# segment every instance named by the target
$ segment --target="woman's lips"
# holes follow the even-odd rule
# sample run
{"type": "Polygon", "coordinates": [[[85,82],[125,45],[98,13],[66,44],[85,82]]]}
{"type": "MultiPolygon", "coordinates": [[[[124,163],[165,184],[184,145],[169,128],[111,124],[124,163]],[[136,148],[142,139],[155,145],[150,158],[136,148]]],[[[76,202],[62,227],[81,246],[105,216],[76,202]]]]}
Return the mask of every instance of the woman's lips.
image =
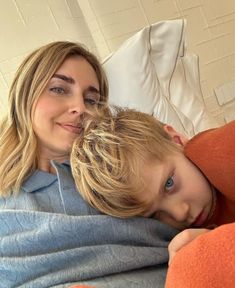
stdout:
{"type": "Polygon", "coordinates": [[[193,222],[191,226],[194,227],[200,227],[204,224],[206,220],[208,215],[204,212],[204,209],[197,217],[194,222],[193,222]]]}
{"type": "Polygon", "coordinates": [[[59,126],[65,130],[74,134],[80,134],[81,130],[82,130],[81,126],[71,125],[73,124],[59,124],[59,126]]]}

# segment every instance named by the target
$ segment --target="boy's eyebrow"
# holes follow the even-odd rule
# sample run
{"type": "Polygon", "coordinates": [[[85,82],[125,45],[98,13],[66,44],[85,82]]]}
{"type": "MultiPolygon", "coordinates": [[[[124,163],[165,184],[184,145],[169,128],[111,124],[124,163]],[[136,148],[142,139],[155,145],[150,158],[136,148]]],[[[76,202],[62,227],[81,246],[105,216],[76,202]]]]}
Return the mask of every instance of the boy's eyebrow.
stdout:
{"type": "Polygon", "coordinates": [[[75,80],[73,78],[60,74],[55,74],[51,77],[53,78],[57,78],[62,80],[68,83],[73,84],[75,83],[75,80]]]}

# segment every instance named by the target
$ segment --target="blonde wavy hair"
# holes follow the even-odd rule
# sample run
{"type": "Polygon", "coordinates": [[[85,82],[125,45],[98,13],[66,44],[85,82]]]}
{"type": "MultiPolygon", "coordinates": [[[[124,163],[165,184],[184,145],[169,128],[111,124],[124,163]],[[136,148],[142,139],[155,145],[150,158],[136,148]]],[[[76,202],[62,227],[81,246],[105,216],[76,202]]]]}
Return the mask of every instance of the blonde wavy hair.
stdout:
{"type": "Polygon", "coordinates": [[[37,101],[49,81],[65,60],[70,57],[76,56],[80,56],[86,59],[91,65],[95,71],[99,82],[99,87],[101,94],[101,103],[106,103],[108,98],[108,87],[105,74],[97,58],[84,47],[80,44],[66,41],[53,42],[38,49],[31,53],[23,62],[17,71],[11,87],[9,93],[7,112],[6,116],[0,124],[0,196],[7,196],[13,193],[18,193],[22,184],[26,179],[37,167],[37,141],[32,126],[31,116],[33,104],[37,101]]]}
{"type": "Polygon", "coordinates": [[[107,109],[102,112],[95,120],[87,122],[82,137],[76,139],[73,145],[71,156],[71,163],[72,171],[78,191],[88,203],[103,213],[118,217],[129,217],[143,214],[150,204],[139,197],[140,193],[142,193],[146,183],[142,180],[142,167],[145,162],[148,166],[149,161],[153,161],[157,160],[162,161],[171,153],[182,151],[182,149],[172,141],[170,137],[163,128],[164,124],[160,122],[154,117],[147,114],[128,109],[115,108],[111,111],[107,109]]]}

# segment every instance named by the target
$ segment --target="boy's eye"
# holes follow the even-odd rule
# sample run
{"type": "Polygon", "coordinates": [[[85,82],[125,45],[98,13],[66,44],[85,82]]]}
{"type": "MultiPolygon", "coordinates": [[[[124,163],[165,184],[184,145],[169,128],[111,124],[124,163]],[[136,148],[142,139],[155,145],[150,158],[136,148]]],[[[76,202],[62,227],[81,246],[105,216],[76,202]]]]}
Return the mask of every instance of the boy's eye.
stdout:
{"type": "Polygon", "coordinates": [[[50,92],[51,91],[57,94],[65,94],[65,89],[61,87],[52,87],[54,88],[50,88],[50,92]]]}
{"type": "Polygon", "coordinates": [[[169,177],[166,182],[165,184],[165,188],[168,192],[174,185],[174,181],[173,177],[169,177]]]}

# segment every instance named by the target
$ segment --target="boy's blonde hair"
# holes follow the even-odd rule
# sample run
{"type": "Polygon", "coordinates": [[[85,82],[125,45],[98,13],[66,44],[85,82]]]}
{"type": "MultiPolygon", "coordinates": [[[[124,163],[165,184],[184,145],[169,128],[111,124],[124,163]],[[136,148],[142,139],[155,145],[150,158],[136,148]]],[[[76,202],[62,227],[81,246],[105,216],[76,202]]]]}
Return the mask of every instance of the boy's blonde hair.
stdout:
{"type": "Polygon", "coordinates": [[[147,114],[128,109],[117,108],[113,112],[107,109],[95,120],[90,121],[85,128],[82,136],[75,140],[71,155],[71,166],[76,185],[83,198],[94,207],[106,214],[119,217],[127,217],[144,214],[149,204],[138,196],[143,192],[145,184],[141,178],[142,166],[145,162],[148,166],[149,161],[163,161],[169,154],[180,150],[179,146],[174,143],[163,128],[164,124],[160,122],[155,118],[147,114]]]}
{"type": "Polygon", "coordinates": [[[33,131],[31,117],[33,113],[32,108],[44,90],[49,81],[65,60],[71,57],[81,56],[88,61],[95,71],[99,84],[99,88],[101,95],[100,103],[107,103],[108,95],[108,87],[105,74],[97,58],[84,47],[80,44],[66,41],[53,42],[41,47],[30,54],[23,62],[17,71],[10,90],[8,100],[7,115],[0,124],[0,196],[5,196],[18,192],[22,184],[25,180],[37,167],[37,144],[36,137],[33,131]]]}

